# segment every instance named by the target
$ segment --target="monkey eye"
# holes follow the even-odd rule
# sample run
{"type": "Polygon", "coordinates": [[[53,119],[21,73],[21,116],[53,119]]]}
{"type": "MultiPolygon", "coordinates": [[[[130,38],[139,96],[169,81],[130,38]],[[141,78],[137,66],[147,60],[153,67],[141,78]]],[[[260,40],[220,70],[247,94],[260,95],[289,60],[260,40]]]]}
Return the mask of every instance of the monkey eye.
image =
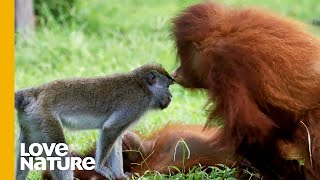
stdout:
{"type": "Polygon", "coordinates": [[[156,82],[156,77],[155,73],[151,72],[149,74],[148,72],[147,79],[147,83],[150,85],[154,85],[156,82]]]}

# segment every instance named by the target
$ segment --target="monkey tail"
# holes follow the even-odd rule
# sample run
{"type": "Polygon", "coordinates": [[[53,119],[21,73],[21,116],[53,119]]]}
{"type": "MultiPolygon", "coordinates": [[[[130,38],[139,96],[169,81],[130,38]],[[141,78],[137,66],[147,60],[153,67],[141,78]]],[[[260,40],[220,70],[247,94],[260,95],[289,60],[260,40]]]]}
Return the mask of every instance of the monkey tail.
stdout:
{"type": "Polygon", "coordinates": [[[15,92],[15,108],[18,110],[23,110],[33,101],[37,98],[37,96],[39,93],[36,89],[32,88],[28,88],[30,89],[19,90],[15,92]]]}

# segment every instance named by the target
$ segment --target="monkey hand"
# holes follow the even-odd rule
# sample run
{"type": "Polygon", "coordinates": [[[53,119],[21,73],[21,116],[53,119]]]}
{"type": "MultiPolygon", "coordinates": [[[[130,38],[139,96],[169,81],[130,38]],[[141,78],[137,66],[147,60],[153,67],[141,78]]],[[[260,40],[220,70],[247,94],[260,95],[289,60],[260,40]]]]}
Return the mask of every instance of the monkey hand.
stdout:
{"type": "Polygon", "coordinates": [[[114,179],[118,180],[122,180],[133,179],[131,178],[135,175],[131,174],[133,173],[128,172],[124,173],[122,176],[118,176],[114,179]]]}
{"type": "Polygon", "coordinates": [[[114,174],[111,170],[111,169],[105,166],[101,166],[97,165],[94,170],[98,173],[105,177],[109,179],[114,179],[115,175],[114,174]]]}
{"type": "Polygon", "coordinates": [[[114,179],[117,180],[123,180],[132,179],[127,176],[121,176],[123,177],[118,177],[114,179]]]}
{"type": "Polygon", "coordinates": [[[128,172],[128,174],[126,171],[126,173],[120,176],[118,176],[114,179],[117,180],[123,180],[132,179],[133,174],[132,176],[132,174],[128,172]]]}
{"type": "Polygon", "coordinates": [[[117,174],[113,173],[111,169],[109,167],[103,166],[96,166],[95,171],[108,179],[123,180],[130,179],[128,178],[132,177],[132,174],[131,173],[127,173],[117,174]]]}

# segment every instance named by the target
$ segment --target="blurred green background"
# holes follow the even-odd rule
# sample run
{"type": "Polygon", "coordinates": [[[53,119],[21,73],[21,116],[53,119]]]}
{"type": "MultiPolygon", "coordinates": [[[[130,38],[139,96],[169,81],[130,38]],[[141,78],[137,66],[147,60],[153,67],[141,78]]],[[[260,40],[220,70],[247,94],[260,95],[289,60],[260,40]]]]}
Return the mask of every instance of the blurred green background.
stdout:
{"type": "MultiPolygon", "coordinates": [[[[35,0],[34,4],[36,15],[36,29],[35,33],[25,38],[16,33],[15,48],[15,89],[19,89],[37,85],[53,80],[62,78],[95,76],[111,74],[121,72],[126,72],[146,63],[153,62],[161,63],[170,73],[177,65],[172,41],[169,36],[170,25],[170,18],[174,17],[181,9],[200,1],[192,0],[94,0],[87,1],[79,0],[35,0]]],[[[148,134],[169,122],[180,122],[192,124],[203,124],[206,119],[206,111],[202,109],[206,105],[205,92],[189,92],[176,85],[170,88],[173,95],[173,100],[170,106],[163,111],[151,112],[144,116],[133,128],[143,133],[148,134]]],[[[320,19],[320,5],[319,0],[227,0],[222,3],[237,6],[253,6],[272,10],[282,15],[291,17],[309,24],[314,19],[320,19]]],[[[67,142],[73,145],[75,150],[82,151],[94,142],[98,135],[97,131],[78,131],[74,132],[66,131],[67,142]]],[[[319,27],[310,27],[310,31],[318,35],[320,31],[319,27]]],[[[39,179],[39,173],[34,172],[30,175],[30,179],[39,179]]],[[[16,137],[18,137],[18,129],[16,125],[16,137]]]]}

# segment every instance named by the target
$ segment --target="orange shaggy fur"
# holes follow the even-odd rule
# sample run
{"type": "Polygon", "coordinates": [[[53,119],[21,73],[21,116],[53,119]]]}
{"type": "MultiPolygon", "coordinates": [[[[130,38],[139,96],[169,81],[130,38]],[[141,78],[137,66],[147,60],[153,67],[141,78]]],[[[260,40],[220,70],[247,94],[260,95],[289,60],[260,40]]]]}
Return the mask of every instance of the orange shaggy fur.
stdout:
{"type": "MultiPolygon", "coordinates": [[[[123,157],[124,171],[134,174],[135,173],[143,174],[149,170],[154,170],[166,174],[173,173],[177,169],[169,168],[171,166],[176,166],[180,171],[184,167],[185,172],[200,164],[203,166],[213,166],[217,164],[224,164],[231,167],[236,163],[230,146],[223,146],[219,144],[212,145],[208,147],[209,142],[213,139],[220,139],[222,135],[222,128],[210,128],[203,130],[205,126],[197,125],[169,124],[147,137],[130,132],[125,134],[123,138],[123,157]],[[177,143],[182,139],[187,145],[190,151],[190,157],[188,160],[186,152],[184,164],[183,163],[182,143],[177,143]],[[174,157],[174,151],[176,151],[175,160],[174,157]]],[[[288,144],[284,142],[278,142],[278,146],[281,150],[282,156],[289,159],[300,159],[300,153],[293,144],[288,144]]],[[[102,180],[107,179],[94,171],[76,170],[74,172],[75,177],[82,180],[90,180],[88,179],[102,180]]],[[[91,148],[82,156],[76,153],[72,153],[73,156],[84,158],[85,156],[95,157],[95,147],[91,148]]],[[[44,173],[44,179],[52,179],[49,173],[44,173]]]]}
{"type": "MultiPolygon", "coordinates": [[[[204,126],[196,125],[182,125],[172,124],[166,126],[147,137],[133,133],[126,133],[123,138],[123,163],[125,172],[136,173],[143,175],[146,171],[153,170],[166,174],[176,172],[176,169],[169,167],[174,166],[180,170],[184,167],[184,171],[186,172],[193,167],[200,164],[203,166],[213,166],[216,164],[224,164],[230,166],[234,165],[235,161],[232,155],[232,150],[228,147],[217,144],[214,146],[207,147],[212,139],[220,139],[221,133],[221,128],[211,128],[203,131],[204,126]],[[187,158],[188,154],[183,155],[183,143],[178,143],[182,139],[187,145],[190,151],[190,159],[187,158]],[[183,158],[185,155],[185,160],[183,163],[183,158]]],[[[77,178],[83,180],[91,179],[102,180],[106,178],[104,177],[94,171],[75,170],[73,175],[77,178]]],[[[83,158],[87,156],[94,157],[95,153],[95,148],[91,148],[83,157],[76,153],[72,155],[83,158]]],[[[45,171],[44,175],[44,179],[52,179],[49,173],[45,171]]]]}

